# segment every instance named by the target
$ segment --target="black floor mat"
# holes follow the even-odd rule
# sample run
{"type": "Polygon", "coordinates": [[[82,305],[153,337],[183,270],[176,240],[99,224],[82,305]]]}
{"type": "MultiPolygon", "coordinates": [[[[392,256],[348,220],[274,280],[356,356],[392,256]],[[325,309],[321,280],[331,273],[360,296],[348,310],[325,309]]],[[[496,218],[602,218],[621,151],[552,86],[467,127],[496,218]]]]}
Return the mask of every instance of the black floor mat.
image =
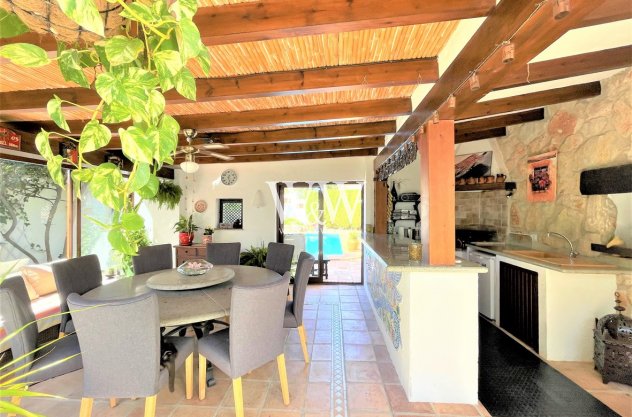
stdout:
{"type": "Polygon", "coordinates": [[[479,322],[479,399],[493,417],[586,417],[619,416],[615,412],[508,336],[489,322],[481,318],[479,322]]]}

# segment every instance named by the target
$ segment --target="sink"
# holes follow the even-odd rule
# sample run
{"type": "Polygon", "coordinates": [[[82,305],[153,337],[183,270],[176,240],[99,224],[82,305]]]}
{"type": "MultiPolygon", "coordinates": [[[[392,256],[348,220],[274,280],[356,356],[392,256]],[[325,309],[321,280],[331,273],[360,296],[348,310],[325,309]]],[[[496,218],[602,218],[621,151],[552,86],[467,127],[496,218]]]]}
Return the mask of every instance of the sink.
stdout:
{"type": "Polygon", "coordinates": [[[598,262],[583,258],[571,258],[566,255],[552,252],[548,252],[533,250],[505,250],[504,252],[508,254],[521,256],[538,260],[538,261],[568,268],[616,268],[616,266],[611,264],[603,263],[598,262]]]}

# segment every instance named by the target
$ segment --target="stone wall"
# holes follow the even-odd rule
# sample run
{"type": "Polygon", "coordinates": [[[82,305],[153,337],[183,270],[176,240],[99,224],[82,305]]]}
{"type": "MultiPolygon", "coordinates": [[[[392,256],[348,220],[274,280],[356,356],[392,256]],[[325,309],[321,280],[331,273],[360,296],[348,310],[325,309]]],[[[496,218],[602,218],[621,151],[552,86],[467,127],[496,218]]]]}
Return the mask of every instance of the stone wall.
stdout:
{"type": "MultiPolygon", "coordinates": [[[[508,171],[508,180],[517,182],[517,189],[509,204],[509,232],[535,233],[539,242],[556,248],[567,249],[567,243],[561,239],[545,237],[548,231],[555,231],[566,235],[576,246],[582,255],[593,256],[604,256],[590,250],[590,243],[607,243],[613,236],[616,224],[617,208],[607,195],[582,196],[579,190],[580,173],[584,170],[618,165],[632,162],[632,70],[627,70],[601,82],[602,92],[598,97],[545,107],[545,120],[509,127],[507,137],[495,139],[502,152],[508,171]],[[557,149],[557,199],[553,202],[531,203],[527,201],[526,191],[528,174],[527,157],[557,149]]],[[[619,288],[626,296],[628,305],[632,305],[632,275],[619,275],[618,280],[619,288]]],[[[627,242],[627,246],[632,246],[632,242],[627,242]]]]}
{"type": "Polygon", "coordinates": [[[487,226],[496,229],[498,232],[499,240],[504,240],[507,232],[508,222],[508,199],[504,190],[497,190],[493,191],[471,192],[456,192],[456,225],[461,227],[466,226],[487,226]]]}

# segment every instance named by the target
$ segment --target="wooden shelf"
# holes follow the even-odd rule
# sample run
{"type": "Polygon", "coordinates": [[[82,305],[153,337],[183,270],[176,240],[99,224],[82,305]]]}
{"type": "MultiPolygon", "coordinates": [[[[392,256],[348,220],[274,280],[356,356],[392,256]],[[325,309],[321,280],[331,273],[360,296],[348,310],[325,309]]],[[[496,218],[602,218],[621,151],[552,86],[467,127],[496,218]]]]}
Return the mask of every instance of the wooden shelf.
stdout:
{"type": "Polygon", "coordinates": [[[478,191],[501,190],[512,191],[516,189],[516,182],[504,182],[500,183],[489,183],[475,184],[455,185],[455,191],[478,191]]]}

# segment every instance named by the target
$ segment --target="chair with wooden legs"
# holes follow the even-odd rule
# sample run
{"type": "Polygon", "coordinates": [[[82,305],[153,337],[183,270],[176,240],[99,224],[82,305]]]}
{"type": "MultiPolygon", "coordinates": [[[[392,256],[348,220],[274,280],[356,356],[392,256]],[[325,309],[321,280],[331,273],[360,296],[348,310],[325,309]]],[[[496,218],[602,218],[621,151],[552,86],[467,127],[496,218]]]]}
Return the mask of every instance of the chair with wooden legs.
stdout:
{"type": "Polygon", "coordinates": [[[267,249],[267,254],[265,262],[265,267],[282,275],[291,270],[292,261],[294,250],[294,246],[288,244],[272,242],[269,242],[267,249]]]}
{"type": "MultiPolygon", "coordinates": [[[[82,353],[84,369],[83,397],[81,403],[80,417],[90,417],[94,398],[145,398],[145,417],[151,417],[155,415],[157,392],[169,381],[169,372],[167,367],[161,367],[160,330],[157,294],[147,293],[132,298],[114,301],[90,300],[76,294],[71,294],[68,298],[68,306],[73,312],[73,318],[82,353]]],[[[193,397],[193,353],[195,345],[194,339],[189,337],[171,337],[165,339],[165,343],[172,343],[177,350],[174,371],[185,364],[185,390],[187,400],[193,397]]]]}
{"type": "Polygon", "coordinates": [[[231,321],[230,327],[204,337],[198,341],[199,363],[199,389],[200,399],[205,399],[206,381],[206,359],[232,378],[236,417],[244,417],[242,385],[241,377],[251,371],[262,366],[276,358],[277,362],[284,404],[289,405],[289,393],[285,366],[284,345],[288,330],[283,328],[283,320],[286,297],[290,276],[289,271],[279,280],[270,284],[251,286],[240,286],[236,285],[232,287],[230,315],[231,321]]]}
{"type": "MultiPolygon", "coordinates": [[[[19,378],[14,382],[17,384],[22,383],[28,386],[83,368],[78,339],[75,334],[38,345],[38,328],[26,287],[22,277],[13,277],[5,280],[0,285],[0,313],[7,336],[22,328],[10,341],[11,354],[14,360],[5,371],[6,378],[19,378]]],[[[19,406],[21,397],[13,397],[11,402],[19,406]]]]}
{"type": "Polygon", "coordinates": [[[284,321],[284,328],[297,328],[304,357],[305,363],[309,363],[309,354],[307,348],[306,333],[303,324],[303,313],[306,290],[309,279],[315,260],[313,256],[306,252],[301,252],[299,256],[294,280],[292,301],[288,301],[286,307],[284,321]]]}
{"type": "Polygon", "coordinates": [[[171,244],[161,244],[159,245],[148,246],[139,248],[137,256],[132,257],[133,268],[136,275],[162,270],[173,269],[173,250],[171,244]]]}
{"type": "Polygon", "coordinates": [[[208,243],[206,247],[206,260],[215,265],[240,265],[240,254],[241,242],[236,242],[234,243],[208,243]]]}

